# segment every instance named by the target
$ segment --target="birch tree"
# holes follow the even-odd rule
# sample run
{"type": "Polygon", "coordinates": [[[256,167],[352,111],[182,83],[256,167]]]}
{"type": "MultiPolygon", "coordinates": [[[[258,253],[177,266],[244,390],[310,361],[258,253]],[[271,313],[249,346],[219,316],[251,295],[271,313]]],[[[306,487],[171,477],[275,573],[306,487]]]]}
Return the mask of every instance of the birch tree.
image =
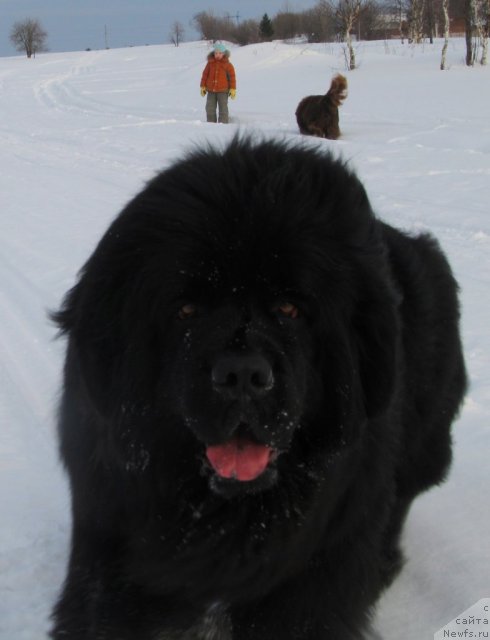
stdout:
{"type": "Polygon", "coordinates": [[[488,47],[490,12],[490,0],[465,0],[465,28],[466,50],[466,62],[467,66],[473,66],[477,60],[479,50],[480,46],[482,51],[480,62],[482,65],[486,65],[488,61],[488,47]]]}
{"type": "Polygon", "coordinates": [[[333,0],[329,0],[328,4],[335,19],[339,27],[342,39],[346,44],[349,56],[348,65],[349,70],[354,70],[356,66],[355,52],[353,47],[351,34],[354,25],[357,20],[362,9],[367,4],[365,0],[337,0],[336,4],[333,0]]]}
{"type": "Polygon", "coordinates": [[[419,44],[423,41],[424,35],[425,0],[410,0],[407,15],[409,38],[409,42],[419,44]]]}
{"type": "Polygon", "coordinates": [[[476,29],[482,50],[480,62],[481,65],[486,65],[488,61],[488,44],[490,24],[490,0],[478,0],[477,2],[476,29]]]}
{"type": "Polygon", "coordinates": [[[449,7],[449,0],[442,0],[443,28],[444,26],[444,43],[442,51],[441,58],[440,69],[445,71],[446,67],[446,55],[448,47],[449,42],[450,30],[449,7]]]}

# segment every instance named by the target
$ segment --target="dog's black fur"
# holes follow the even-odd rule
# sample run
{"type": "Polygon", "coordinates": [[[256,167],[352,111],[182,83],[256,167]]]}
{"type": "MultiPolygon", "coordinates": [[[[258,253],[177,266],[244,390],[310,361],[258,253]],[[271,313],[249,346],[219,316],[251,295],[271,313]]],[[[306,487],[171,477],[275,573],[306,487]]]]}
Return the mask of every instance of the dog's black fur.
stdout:
{"type": "Polygon", "coordinates": [[[431,235],[409,236],[376,219],[360,181],[341,163],[318,151],[271,142],[236,140],[224,150],[196,151],[156,177],[115,219],[82,271],[56,319],[69,338],[59,425],[62,456],[71,480],[73,519],[72,551],[65,586],[54,612],[53,639],[63,640],[359,640],[367,635],[372,606],[400,569],[399,533],[413,497],[443,479],[451,459],[450,428],[464,393],[465,375],[458,328],[457,286],[444,255],[431,235]],[[208,447],[231,441],[239,431],[243,441],[265,444],[272,453],[267,468],[250,481],[221,475],[209,462],[208,447]]]}
{"type": "Polygon", "coordinates": [[[305,135],[310,135],[335,140],[339,138],[341,134],[339,124],[339,107],[347,97],[347,79],[339,73],[333,78],[329,89],[325,95],[311,95],[304,98],[299,103],[295,113],[300,132],[305,135]]]}

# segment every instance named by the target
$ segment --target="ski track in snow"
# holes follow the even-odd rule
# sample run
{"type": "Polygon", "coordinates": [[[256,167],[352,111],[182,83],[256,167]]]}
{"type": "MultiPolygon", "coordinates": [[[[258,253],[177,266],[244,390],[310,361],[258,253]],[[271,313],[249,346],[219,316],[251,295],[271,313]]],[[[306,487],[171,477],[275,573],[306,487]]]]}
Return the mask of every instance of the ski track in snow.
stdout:
{"type": "Polygon", "coordinates": [[[3,520],[0,530],[0,640],[43,640],[49,612],[64,575],[69,533],[69,496],[56,451],[55,417],[64,346],[47,316],[56,307],[114,214],[158,171],[190,148],[210,142],[223,145],[237,131],[326,147],[347,160],[359,174],[380,217],[411,232],[433,231],[448,255],[462,288],[463,333],[471,386],[460,421],[455,426],[455,462],[448,482],[415,502],[403,539],[408,559],[406,569],[381,601],[376,624],[385,640],[422,640],[482,597],[490,595],[490,552],[488,542],[490,354],[488,335],[490,323],[490,119],[490,69],[463,67],[463,41],[450,42],[448,72],[437,71],[441,45],[416,47],[394,43],[361,43],[355,46],[359,68],[353,73],[345,73],[343,46],[268,43],[231,50],[238,77],[238,98],[230,102],[231,126],[206,125],[198,85],[208,48],[206,43],[44,55],[28,61],[20,57],[0,58],[0,94],[3,100],[0,127],[0,469],[0,498],[3,520]],[[333,74],[340,71],[348,76],[349,95],[340,113],[342,138],[335,143],[299,137],[293,113],[302,96],[325,91],[333,74]]]}

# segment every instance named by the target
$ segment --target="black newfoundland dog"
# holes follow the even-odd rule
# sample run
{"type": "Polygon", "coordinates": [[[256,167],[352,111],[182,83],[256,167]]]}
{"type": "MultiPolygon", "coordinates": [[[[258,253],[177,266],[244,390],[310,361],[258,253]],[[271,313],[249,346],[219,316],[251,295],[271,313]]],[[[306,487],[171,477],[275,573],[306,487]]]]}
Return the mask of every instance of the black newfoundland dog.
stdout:
{"type": "Polygon", "coordinates": [[[69,339],[59,428],[62,456],[71,480],[73,520],[72,547],[66,583],[55,610],[52,637],[58,640],[354,640],[367,639],[374,602],[400,569],[399,533],[413,497],[443,479],[451,459],[450,430],[466,385],[458,327],[457,286],[444,255],[430,235],[408,236],[375,218],[361,183],[343,164],[320,151],[273,142],[235,139],[225,150],[197,150],[156,177],[117,217],[88,261],[55,320],[69,339]]]}

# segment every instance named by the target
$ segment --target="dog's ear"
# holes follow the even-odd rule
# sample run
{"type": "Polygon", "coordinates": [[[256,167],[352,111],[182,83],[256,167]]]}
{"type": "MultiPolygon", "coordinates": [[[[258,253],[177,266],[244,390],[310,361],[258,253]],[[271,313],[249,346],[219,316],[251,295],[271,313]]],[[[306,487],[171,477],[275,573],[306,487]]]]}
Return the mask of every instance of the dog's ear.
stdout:
{"type": "Polygon", "coordinates": [[[148,320],[145,308],[139,308],[136,284],[128,273],[117,281],[108,272],[100,271],[96,281],[92,276],[94,272],[82,273],[78,283],[66,296],[61,311],[52,316],[62,332],[69,338],[66,367],[67,379],[86,395],[99,414],[106,417],[112,416],[131,404],[133,408],[147,401],[151,386],[153,361],[156,349],[150,346],[153,336],[149,323],[143,328],[139,326],[143,317],[148,320]]]}

